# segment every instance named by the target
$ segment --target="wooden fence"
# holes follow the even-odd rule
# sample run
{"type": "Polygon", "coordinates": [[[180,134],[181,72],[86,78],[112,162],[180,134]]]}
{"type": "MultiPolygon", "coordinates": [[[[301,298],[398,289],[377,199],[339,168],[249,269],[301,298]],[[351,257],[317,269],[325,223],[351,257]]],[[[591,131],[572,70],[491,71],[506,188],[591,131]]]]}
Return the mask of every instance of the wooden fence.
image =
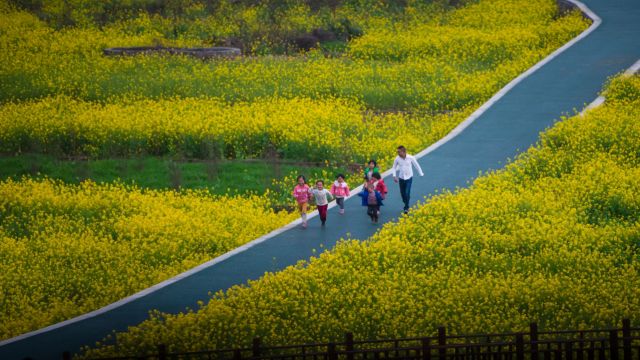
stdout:
{"type": "MultiPolygon", "coordinates": [[[[343,341],[338,342],[277,346],[267,346],[258,338],[254,338],[251,347],[231,349],[189,352],[169,353],[164,345],[159,345],[156,354],[139,356],[107,358],[100,358],[104,360],[140,360],[147,359],[170,360],[239,360],[243,359],[286,360],[353,360],[368,359],[463,360],[600,360],[636,359],[640,360],[640,328],[632,328],[630,320],[624,319],[621,328],[584,330],[550,331],[539,331],[536,323],[530,324],[529,332],[470,335],[448,335],[444,327],[439,327],[437,336],[375,340],[355,340],[353,334],[346,332],[343,341]]],[[[63,360],[71,359],[70,353],[64,353],[63,360]]]]}

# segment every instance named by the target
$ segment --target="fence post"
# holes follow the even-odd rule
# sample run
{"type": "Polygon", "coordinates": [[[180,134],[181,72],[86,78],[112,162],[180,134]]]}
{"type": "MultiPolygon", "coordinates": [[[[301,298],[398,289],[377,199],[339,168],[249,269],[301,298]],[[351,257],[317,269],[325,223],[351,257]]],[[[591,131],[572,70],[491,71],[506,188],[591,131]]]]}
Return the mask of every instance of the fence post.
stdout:
{"type": "Polygon", "coordinates": [[[423,338],[421,339],[422,351],[422,360],[431,360],[431,353],[430,338],[423,338]]]}
{"type": "Polygon", "coordinates": [[[260,357],[261,353],[261,348],[260,350],[261,345],[261,341],[259,337],[254,337],[252,344],[252,355],[255,359],[256,358],[260,357]]]}
{"type": "Polygon", "coordinates": [[[62,359],[65,360],[71,360],[71,353],[68,351],[64,351],[62,354],[62,359]]]}
{"type": "Polygon", "coordinates": [[[327,359],[330,360],[337,360],[336,344],[332,342],[328,344],[327,353],[327,359]]]}
{"type": "Polygon", "coordinates": [[[349,332],[348,332],[346,333],[345,334],[345,344],[346,352],[347,352],[346,356],[348,360],[353,360],[354,358],[354,352],[353,354],[354,346],[354,340],[353,333],[349,332]]]}
{"type": "Polygon", "coordinates": [[[518,333],[517,335],[516,333],[516,360],[524,360],[524,340],[523,335],[522,333],[518,333]]]}
{"type": "Polygon", "coordinates": [[[446,328],[442,326],[438,327],[438,335],[439,355],[439,359],[445,359],[447,350],[446,347],[446,328]]]}
{"type": "Polygon", "coordinates": [[[623,319],[622,325],[623,347],[623,351],[624,359],[626,360],[630,360],[632,359],[631,336],[631,328],[630,319],[623,319]]]}
{"type": "Polygon", "coordinates": [[[167,360],[167,352],[166,345],[162,344],[160,344],[157,346],[158,354],[158,359],[161,360],[167,360]]]}
{"type": "Polygon", "coordinates": [[[531,360],[537,360],[539,359],[538,350],[538,328],[537,323],[533,322],[531,323],[530,324],[530,340],[531,356],[531,360]]]}
{"type": "Polygon", "coordinates": [[[584,360],[585,345],[584,336],[584,332],[582,331],[580,331],[579,335],[579,339],[577,353],[577,360],[584,360]]]}
{"type": "Polygon", "coordinates": [[[566,347],[565,356],[566,360],[573,360],[573,343],[571,339],[566,343],[566,347]]]}
{"type": "Polygon", "coordinates": [[[613,360],[619,360],[619,353],[618,334],[618,330],[616,329],[614,330],[610,330],[609,339],[610,345],[609,343],[610,351],[610,359],[613,360]]]}

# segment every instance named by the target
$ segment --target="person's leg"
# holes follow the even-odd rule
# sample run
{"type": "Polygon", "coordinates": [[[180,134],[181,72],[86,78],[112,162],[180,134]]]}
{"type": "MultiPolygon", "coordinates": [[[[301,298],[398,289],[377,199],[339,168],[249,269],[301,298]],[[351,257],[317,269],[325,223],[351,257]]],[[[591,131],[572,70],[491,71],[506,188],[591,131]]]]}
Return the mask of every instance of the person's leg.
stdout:
{"type": "Polygon", "coordinates": [[[316,208],[318,208],[319,214],[322,224],[323,225],[324,225],[326,221],[328,205],[320,205],[316,208]]]}
{"type": "Polygon", "coordinates": [[[412,182],[412,178],[405,180],[405,194],[406,198],[405,205],[405,210],[408,210],[409,208],[410,197],[412,182]]]}
{"type": "Polygon", "coordinates": [[[306,215],[307,209],[307,204],[306,202],[304,203],[299,203],[299,207],[301,215],[302,220],[303,224],[302,222],[303,227],[306,227],[307,225],[307,213],[306,215]]]}
{"type": "Polygon", "coordinates": [[[401,179],[399,179],[399,184],[401,197],[404,204],[404,210],[407,210],[408,208],[408,200],[407,196],[406,189],[407,180],[401,179]]]}
{"type": "Polygon", "coordinates": [[[339,213],[342,214],[344,213],[344,198],[340,197],[341,198],[336,198],[336,201],[340,209],[339,213]]]}

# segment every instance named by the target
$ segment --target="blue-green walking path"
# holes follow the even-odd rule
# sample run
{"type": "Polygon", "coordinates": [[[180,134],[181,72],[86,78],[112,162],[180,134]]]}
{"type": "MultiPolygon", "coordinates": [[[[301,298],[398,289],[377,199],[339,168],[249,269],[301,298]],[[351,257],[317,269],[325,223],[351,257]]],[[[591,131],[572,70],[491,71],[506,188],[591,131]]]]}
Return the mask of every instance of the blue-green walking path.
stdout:
{"type": "MultiPolygon", "coordinates": [[[[628,68],[640,58],[640,0],[583,0],[584,4],[602,19],[602,23],[589,34],[521,81],[490,107],[458,135],[419,159],[425,177],[413,177],[412,204],[439,189],[464,187],[481,172],[503,167],[507,160],[536,143],[541,131],[550,126],[563,114],[571,114],[596,98],[607,78],[628,68]]],[[[171,283],[136,299],[66,324],[6,341],[0,343],[0,359],[9,360],[30,357],[34,359],[60,359],[63,351],[77,352],[83,345],[96,343],[113,330],[124,330],[147,319],[149,310],[155,309],[172,313],[183,311],[186,307],[197,308],[197,300],[208,300],[208,292],[216,292],[261,276],[267,271],[278,270],[315,255],[313,251],[332,248],[338,239],[347,237],[366,239],[379,228],[369,222],[357,196],[346,201],[346,216],[340,216],[335,208],[330,209],[326,228],[321,228],[317,216],[311,220],[308,229],[293,227],[200,270],[185,275],[171,283]]],[[[390,190],[381,218],[381,223],[393,220],[402,210],[398,186],[387,179],[390,190]]]]}

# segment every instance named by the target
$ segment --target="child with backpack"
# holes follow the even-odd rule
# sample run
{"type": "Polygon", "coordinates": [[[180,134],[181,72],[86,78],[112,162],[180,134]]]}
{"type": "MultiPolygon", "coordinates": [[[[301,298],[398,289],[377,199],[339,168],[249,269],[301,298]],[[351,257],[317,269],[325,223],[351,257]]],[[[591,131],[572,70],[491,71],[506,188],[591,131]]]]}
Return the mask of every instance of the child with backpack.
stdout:
{"type": "Polygon", "coordinates": [[[375,188],[375,190],[379,191],[381,195],[383,200],[386,199],[386,194],[388,193],[388,189],[383,179],[382,178],[380,173],[377,172],[373,173],[372,178],[375,188]]]}
{"type": "Polygon", "coordinates": [[[369,183],[365,189],[361,193],[357,194],[362,198],[362,206],[367,206],[367,214],[371,219],[372,223],[377,223],[379,218],[379,212],[380,206],[383,206],[383,200],[380,192],[376,190],[373,183],[369,183]]]}

